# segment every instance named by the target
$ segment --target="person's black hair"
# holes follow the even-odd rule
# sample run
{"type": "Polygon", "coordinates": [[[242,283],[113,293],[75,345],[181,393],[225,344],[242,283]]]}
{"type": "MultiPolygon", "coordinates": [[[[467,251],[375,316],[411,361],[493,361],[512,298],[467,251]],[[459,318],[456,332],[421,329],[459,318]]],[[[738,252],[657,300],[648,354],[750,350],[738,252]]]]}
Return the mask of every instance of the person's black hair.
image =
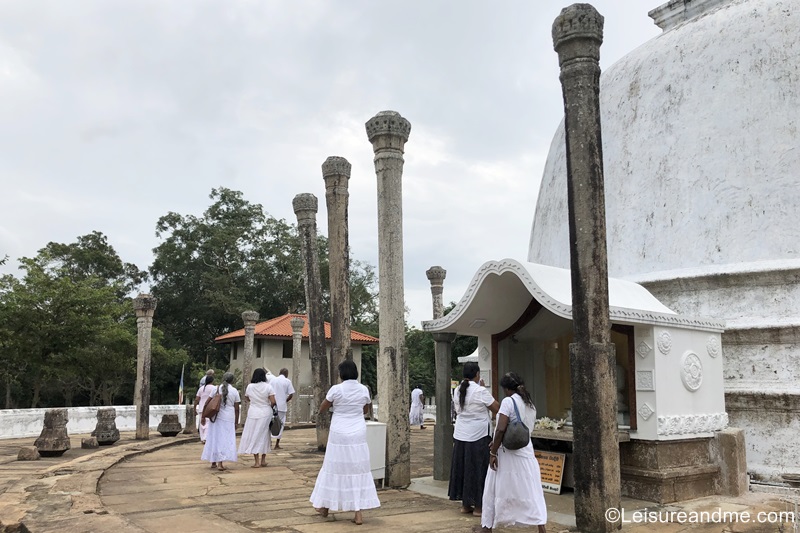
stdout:
{"type": "Polygon", "coordinates": [[[356,364],[351,360],[345,360],[339,364],[338,368],[340,377],[342,381],[353,379],[358,379],[358,370],[356,364]]]}
{"type": "Polygon", "coordinates": [[[520,376],[513,372],[508,372],[500,380],[500,386],[506,389],[516,392],[523,400],[526,405],[533,407],[533,402],[531,397],[525,386],[524,382],[520,376]]]}
{"type": "Polygon", "coordinates": [[[212,375],[206,375],[205,378],[206,378],[203,386],[205,389],[205,386],[212,384],[214,380],[214,376],[212,375]]]}
{"type": "Polygon", "coordinates": [[[262,368],[256,368],[253,373],[252,377],[251,382],[252,383],[266,382],[267,380],[266,371],[262,368]]]}
{"type": "Polygon", "coordinates": [[[282,368],[279,373],[279,374],[285,376],[283,377],[288,377],[288,374],[289,372],[287,368],[282,368]]]}
{"type": "Polygon", "coordinates": [[[465,403],[466,393],[469,386],[469,382],[473,380],[480,371],[479,364],[475,362],[466,362],[463,368],[463,379],[459,387],[459,403],[461,408],[463,408],[465,403]]]}

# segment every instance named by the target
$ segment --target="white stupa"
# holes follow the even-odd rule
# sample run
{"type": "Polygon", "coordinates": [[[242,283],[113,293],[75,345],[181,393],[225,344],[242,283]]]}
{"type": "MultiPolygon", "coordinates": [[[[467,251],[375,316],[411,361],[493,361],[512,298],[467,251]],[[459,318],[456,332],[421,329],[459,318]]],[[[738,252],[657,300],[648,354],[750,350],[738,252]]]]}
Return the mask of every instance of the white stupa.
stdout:
{"type": "MultiPolygon", "coordinates": [[[[800,323],[800,0],[673,0],[649,14],[665,32],[625,56],[601,75],[601,105],[608,244],[609,275],[639,282],[677,313],[712,317],[726,322],[723,345],[726,408],[732,425],[746,429],[748,470],[757,478],[779,480],[781,474],[800,468],[800,323]]],[[[537,263],[569,268],[564,132],[563,123],[556,133],[545,168],[533,224],[528,260],[537,263]]]]}

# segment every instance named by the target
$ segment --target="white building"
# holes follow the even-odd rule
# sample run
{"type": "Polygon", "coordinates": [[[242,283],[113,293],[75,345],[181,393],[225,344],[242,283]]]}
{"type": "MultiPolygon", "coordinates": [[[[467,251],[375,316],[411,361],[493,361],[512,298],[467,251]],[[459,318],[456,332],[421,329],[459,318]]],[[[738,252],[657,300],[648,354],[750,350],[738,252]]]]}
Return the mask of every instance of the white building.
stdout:
{"type": "MultiPolygon", "coordinates": [[[[302,330],[302,337],[300,367],[300,376],[289,375],[296,389],[311,387],[312,377],[309,344],[309,329],[306,315],[288,314],[255,324],[253,368],[263,367],[270,370],[276,376],[282,367],[292,371],[292,355],[293,345],[291,319],[297,317],[304,319],[305,323],[302,330]]],[[[230,344],[230,352],[229,367],[231,371],[243,368],[244,339],[244,329],[240,329],[215,338],[215,342],[230,344]]],[[[353,359],[361,373],[362,346],[378,344],[380,339],[351,330],[351,340],[353,359]]],[[[324,322],[326,345],[326,354],[330,356],[331,330],[330,323],[324,322]]],[[[249,383],[249,376],[244,376],[244,380],[249,383]]]]}
{"type": "MultiPolygon", "coordinates": [[[[755,479],[780,480],[781,473],[798,472],[800,461],[800,307],[800,59],[800,0],[673,0],[649,13],[664,32],[625,56],[602,74],[600,91],[608,242],[609,275],[640,283],[671,309],[683,314],[711,317],[727,324],[721,340],[726,406],[731,425],[746,429],[747,467],[755,479]]],[[[564,124],[556,132],[545,168],[533,222],[528,260],[568,269],[569,259],[564,124]]]]}

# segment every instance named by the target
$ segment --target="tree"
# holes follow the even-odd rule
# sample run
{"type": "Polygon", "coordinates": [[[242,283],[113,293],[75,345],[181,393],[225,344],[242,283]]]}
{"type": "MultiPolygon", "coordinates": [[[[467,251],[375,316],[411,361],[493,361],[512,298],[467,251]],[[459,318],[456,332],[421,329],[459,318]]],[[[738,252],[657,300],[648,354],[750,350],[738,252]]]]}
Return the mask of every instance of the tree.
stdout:
{"type": "Polygon", "coordinates": [[[136,322],[130,298],[126,295],[145,279],[146,274],[131,264],[122,262],[102,233],[94,232],[70,244],[50,243],[39,251],[34,258],[20,258],[22,278],[7,275],[0,278],[0,346],[8,360],[2,369],[6,374],[6,404],[10,405],[12,380],[23,391],[30,392],[29,405],[72,405],[76,399],[81,403],[111,405],[119,395],[128,403],[132,398],[136,350],[136,322]]]}
{"type": "MultiPolygon", "coordinates": [[[[149,271],[153,279],[152,292],[159,300],[159,308],[154,320],[164,331],[168,345],[185,349],[194,362],[205,362],[205,366],[228,367],[228,351],[212,342],[215,337],[242,327],[241,314],[243,310],[254,309],[263,317],[274,317],[288,312],[305,312],[304,270],[300,250],[300,242],[296,227],[266,214],[261,205],[247,201],[241,192],[221,187],[210,191],[211,204],[200,217],[169,212],[158,220],[155,233],[162,241],[154,250],[155,260],[149,271]]],[[[351,268],[351,307],[354,311],[353,325],[375,320],[374,272],[371,267],[356,261],[351,268]]],[[[323,308],[328,314],[327,238],[318,237],[319,261],[323,286],[323,308]]]]}

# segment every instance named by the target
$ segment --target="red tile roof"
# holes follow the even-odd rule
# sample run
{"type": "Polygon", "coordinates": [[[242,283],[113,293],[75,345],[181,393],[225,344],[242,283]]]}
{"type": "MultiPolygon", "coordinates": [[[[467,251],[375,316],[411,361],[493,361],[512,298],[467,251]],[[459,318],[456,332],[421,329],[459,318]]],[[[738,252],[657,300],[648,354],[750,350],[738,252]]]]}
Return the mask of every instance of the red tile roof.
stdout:
{"type": "MultiPolygon", "coordinates": [[[[309,339],[309,328],[306,315],[296,314],[288,314],[275,318],[256,324],[255,329],[255,338],[261,338],[292,339],[292,330],[290,322],[291,318],[298,317],[304,319],[305,323],[302,332],[303,339],[309,339]]],[[[244,339],[244,328],[219,336],[214,339],[216,343],[226,343],[238,341],[244,339]]],[[[351,330],[351,342],[362,344],[377,344],[379,339],[362,333],[351,330]]],[[[325,321],[324,326],[326,340],[331,340],[331,324],[325,321]]]]}

